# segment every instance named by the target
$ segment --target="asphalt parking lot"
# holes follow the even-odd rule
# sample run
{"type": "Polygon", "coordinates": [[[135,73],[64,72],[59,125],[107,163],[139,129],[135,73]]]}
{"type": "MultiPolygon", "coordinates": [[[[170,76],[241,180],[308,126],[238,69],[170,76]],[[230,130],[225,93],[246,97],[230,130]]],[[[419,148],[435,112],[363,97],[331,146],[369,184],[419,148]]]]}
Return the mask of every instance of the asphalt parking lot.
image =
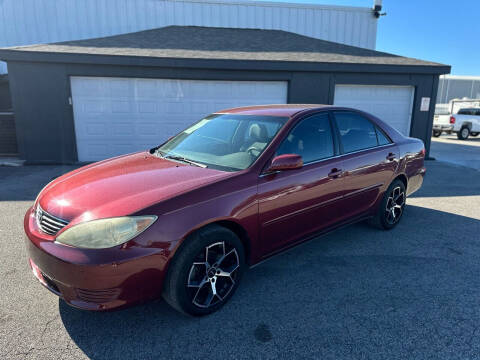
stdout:
{"type": "Polygon", "coordinates": [[[437,138],[432,137],[431,148],[430,155],[438,160],[460,165],[474,168],[480,171],[480,136],[474,137],[470,137],[465,140],[458,140],[457,135],[447,135],[445,134],[437,138]]]}
{"type": "Polygon", "coordinates": [[[408,205],[403,220],[395,230],[388,232],[376,230],[363,223],[344,228],[300,246],[248,271],[233,300],[219,312],[204,318],[188,318],[173,311],[161,300],[120,311],[107,313],[88,313],[71,308],[46,290],[35,280],[27,264],[22,227],[23,216],[38,192],[49,180],[72,168],[50,166],[0,167],[0,359],[155,359],[198,358],[221,359],[256,358],[377,359],[479,359],[480,353],[480,172],[475,169],[429,160],[426,180],[422,189],[407,201],[408,205]]]}

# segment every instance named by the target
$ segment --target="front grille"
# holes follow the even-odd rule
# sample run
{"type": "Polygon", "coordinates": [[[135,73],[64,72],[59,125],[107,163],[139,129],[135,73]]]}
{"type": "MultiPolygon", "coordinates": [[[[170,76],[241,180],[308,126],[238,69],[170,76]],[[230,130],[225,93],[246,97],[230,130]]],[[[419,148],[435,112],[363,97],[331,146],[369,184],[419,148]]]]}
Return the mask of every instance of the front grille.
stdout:
{"type": "Polygon", "coordinates": [[[37,223],[41,230],[46,233],[50,235],[54,235],[68,224],[68,221],[58,218],[50,214],[45,211],[37,204],[36,217],[37,223]]]}
{"type": "Polygon", "coordinates": [[[98,290],[91,290],[76,288],[78,298],[84,301],[89,302],[100,304],[109,302],[113,301],[117,299],[121,292],[119,288],[114,288],[98,290]]]}

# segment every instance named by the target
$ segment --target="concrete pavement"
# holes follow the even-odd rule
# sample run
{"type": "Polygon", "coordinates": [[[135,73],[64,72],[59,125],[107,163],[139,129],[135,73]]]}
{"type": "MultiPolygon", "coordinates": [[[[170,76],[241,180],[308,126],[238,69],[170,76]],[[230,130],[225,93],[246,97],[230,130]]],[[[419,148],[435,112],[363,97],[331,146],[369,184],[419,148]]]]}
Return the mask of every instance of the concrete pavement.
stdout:
{"type": "Polygon", "coordinates": [[[442,135],[441,137],[437,138],[432,137],[430,156],[434,157],[438,160],[463,166],[469,167],[480,170],[480,136],[476,137],[470,137],[465,140],[458,140],[456,135],[442,135]]]}

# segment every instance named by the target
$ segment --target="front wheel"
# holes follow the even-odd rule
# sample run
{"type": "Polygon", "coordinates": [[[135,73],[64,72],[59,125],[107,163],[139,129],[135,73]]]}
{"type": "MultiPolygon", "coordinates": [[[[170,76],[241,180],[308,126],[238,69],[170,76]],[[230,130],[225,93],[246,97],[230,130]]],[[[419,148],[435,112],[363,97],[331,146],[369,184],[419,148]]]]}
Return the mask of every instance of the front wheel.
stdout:
{"type": "Polygon", "coordinates": [[[170,305],[179,311],[194,316],[206,315],[216,311],[228,301],[238,286],[245,266],[245,255],[242,243],[234,233],[223,227],[214,225],[201,229],[185,240],[172,261],[165,280],[163,297],[170,305]]]}
{"type": "Polygon", "coordinates": [[[379,228],[387,230],[393,229],[399,222],[403,214],[406,203],[406,197],[405,184],[400,180],[394,180],[385,193],[379,208],[371,223],[379,228]]]}
{"type": "Polygon", "coordinates": [[[470,135],[474,137],[478,136],[480,134],[477,132],[471,132],[470,135]]]}

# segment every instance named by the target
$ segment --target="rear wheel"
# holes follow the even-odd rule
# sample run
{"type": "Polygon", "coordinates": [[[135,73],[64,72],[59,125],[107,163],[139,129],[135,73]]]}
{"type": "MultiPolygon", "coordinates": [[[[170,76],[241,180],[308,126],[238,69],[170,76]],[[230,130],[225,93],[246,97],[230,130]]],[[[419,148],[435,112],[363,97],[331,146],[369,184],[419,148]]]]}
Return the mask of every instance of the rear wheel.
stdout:
{"type": "Polygon", "coordinates": [[[400,180],[394,180],[385,193],[379,208],[375,216],[371,221],[372,224],[379,228],[387,230],[393,229],[399,222],[403,214],[406,203],[406,197],[405,184],[400,180]]]}
{"type": "Polygon", "coordinates": [[[441,136],[442,132],[438,130],[433,130],[433,137],[437,137],[441,136]]]}
{"type": "Polygon", "coordinates": [[[240,239],[231,231],[221,226],[211,225],[197,232],[185,240],[172,262],[169,268],[165,282],[163,297],[172,307],[186,314],[197,316],[205,315],[216,311],[228,301],[238,286],[245,266],[245,253],[240,239]]]}
{"type": "Polygon", "coordinates": [[[465,126],[461,128],[459,132],[457,132],[457,138],[461,140],[463,140],[467,139],[470,134],[470,129],[466,126],[465,126]]]}

